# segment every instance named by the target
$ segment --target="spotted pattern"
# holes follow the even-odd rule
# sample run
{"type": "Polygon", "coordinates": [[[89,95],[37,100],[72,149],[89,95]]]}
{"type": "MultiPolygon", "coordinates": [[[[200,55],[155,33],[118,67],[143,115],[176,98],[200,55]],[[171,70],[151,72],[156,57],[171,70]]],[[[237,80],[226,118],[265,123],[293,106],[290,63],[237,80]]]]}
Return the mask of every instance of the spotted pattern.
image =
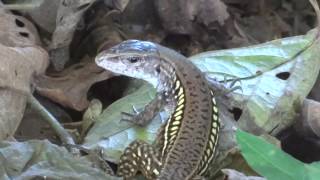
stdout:
{"type": "MultiPolygon", "coordinates": [[[[131,143],[126,149],[124,153],[121,157],[119,165],[117,174],[125,178],[129,178],[134,176],[138,170],[142,172],[144,176],[148,179],[156,179],[160,173],[162,166],[162,162],[166,157],[166,156],[171,149],[176,139],[181,126],[184,114],[186,101],[185,96],[185,91],[179,79],[175,77],[174,88],[174,97],[177,103],[176,107],[165,126],[164,133],[163,132],[164,139],[161,151],[157,151],[150,145],[142,141],[137,140],[131,143]]],[[[217,145],[219,128],[220,127],[218,110],[214,96],[214,94],[211,90],[212,113],[211,118],[211,131],[210,131],[206,147],[205,147],[203,156],[197,168],[195,175],[204,175],[209,165],[212,161],[214,157],[217,145]]],[[[207,109],[203,109],[204,113],[208,113],[207,109]]],[[[202,99],[205,101],[207,99],[202,99]]]]}
{"type": "Polygon", "coordinates": [[[214,94],[211,90],[212,102],[212,116],[211,131],[209,135],[209,139],[207,144],[206,147],[205,153],[201,160],[200,165],[198,168],[198,175],[203,175],[206,171],[207,170],[209,165],[212,161],[215,154],[216,149],[218,141],[218,134],[220,126],[218,110],[216,102],[214,96],[214,94]]]}
{"type": "Polygon", "coordinates": [[[125,178],[129,178],[134,176],[137,172],[139,169],[147,179],[154,179],[158,176],[160,172],[159,171],[162,164],[161,163],[158,159],[159,159],[159,152],[155,151],[153,147],[144,141],[136,140],[131,143],[125,150],[120,159],[119,166],[118,165],[117,175],[125,178]]]}

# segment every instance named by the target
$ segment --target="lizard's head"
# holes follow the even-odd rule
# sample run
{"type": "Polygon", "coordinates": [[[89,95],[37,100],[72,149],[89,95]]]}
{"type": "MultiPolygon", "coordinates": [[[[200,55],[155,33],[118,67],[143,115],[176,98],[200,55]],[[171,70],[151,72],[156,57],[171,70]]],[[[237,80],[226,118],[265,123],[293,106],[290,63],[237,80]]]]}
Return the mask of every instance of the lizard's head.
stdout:
{"type": "Polygon", "coordinates": [[[98,54],[95,60],[97,65],[103,68],[113,72],[119,74],[136,78],[143,79],[155,85],[157,84],[156,80],[160,72],[160,66],[159,66],[161,58],[158,52],[156,45],[150,42],[135,40],[127,40],[109,49],[103,51],[98,54]]]}

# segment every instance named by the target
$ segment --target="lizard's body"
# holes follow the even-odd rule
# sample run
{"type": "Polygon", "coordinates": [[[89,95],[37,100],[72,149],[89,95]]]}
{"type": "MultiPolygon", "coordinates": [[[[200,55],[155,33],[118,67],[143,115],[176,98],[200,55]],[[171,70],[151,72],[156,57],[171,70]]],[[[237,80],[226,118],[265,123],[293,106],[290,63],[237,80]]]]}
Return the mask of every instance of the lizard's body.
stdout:
{"type": "Polygon", "coordinates": [[[141,141],[136,141],[130,144],[121,158],[119,167],[118,174],[127,178],[134,176],[139,169],[148,179],[173,179],[178,180],[191,179],[203,175],[214,156],[218,140],[219,125],[218,110],[215,103],[214,94],[211,90],[204,76],[198,68],[183,56],[174,51],[157,44],[143,41],[129,40],[99,54],[96,59],[98,65],[113,72],[137,78],[143,79],[154,85],[157,89],[157,97],[140,113],[133,119],[139,124],[144,124],[155,116],[163,105],[171,108],[172,113],[159,136],[156,148],[141,141]]]}

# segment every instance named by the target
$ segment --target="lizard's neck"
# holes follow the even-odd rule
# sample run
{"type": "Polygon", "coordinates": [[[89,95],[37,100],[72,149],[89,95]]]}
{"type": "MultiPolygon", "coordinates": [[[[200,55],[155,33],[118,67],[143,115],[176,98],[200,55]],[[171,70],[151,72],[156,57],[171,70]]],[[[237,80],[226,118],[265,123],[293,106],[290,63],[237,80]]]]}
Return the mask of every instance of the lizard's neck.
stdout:
{"type": "Polygon", "coordinates": [[[160,72],[157,78],[158,82],[156,88],[158,93],[165,93],[166,96],[169,96],[173,94],[174,92],[173,90],[175,79],[176,81],[177,75],[174,68],[167,60],[163,59],[160,62],[159,66],[160,72]]]}

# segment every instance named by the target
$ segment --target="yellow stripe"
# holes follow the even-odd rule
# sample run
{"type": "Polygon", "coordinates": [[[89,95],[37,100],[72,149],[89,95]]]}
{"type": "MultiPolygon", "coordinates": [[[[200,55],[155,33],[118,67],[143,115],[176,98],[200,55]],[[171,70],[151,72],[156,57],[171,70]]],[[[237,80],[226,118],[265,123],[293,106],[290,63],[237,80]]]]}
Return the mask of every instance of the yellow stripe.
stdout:
{"type": "MultiPolygon", "coordinates": [[[[205,149],[206,155],[203,156],[201,162],[202,162],[198,168],[199,172],[199,175],[203,175],[203,173],[205,173],[215,154],[215,152],[218,141],[219,124],[218,109],[216,105],[215,106],[216,102],[215,100],[212,96],[212,101],[213,105],[212,110],[213,111],[212,118],[211,131],[209,137],[209,141],[205,149]]],[[[214,94],[211,90],[211,95],[213,96],[214,94]]]]}
{"type": "Polygon", "coordinates": [[[217,121],[218,120],[218,116],[215,114],[213,114],[213,121],[217,121]]]}
{"type": "Polygon", "coordinates": [[[180,121],[182,118],[182,116],[177,116],[179,117],[175,117],[175,121],[180,121]]]}
{"type": "Polygon", "coordinates": [[[218,113],[218,110],[216,106],[213,106],[213,111],[216,113],[218,113]]]}
{"type": "Polygon", "coordinates": [[[162,158],[164,156],[166,148],[167,148],[168,142],[168,135],[169,125],[172,119],[171,120],[171,116],[170,116],[167,123],[165,127],[164,138],[164,143],[162,149],[162,158]]]}
{"type": "MultiPolygon", "coordinates": [[[[183,88],[181,86],[178,93],[178,96],[181,96],[184,92],[183,88]]],[[[180,100],[180,97],[179,98],[180,100]]]]}
{"type": "Polygon", "coordinates": [[[170,128],[169,127],[170,131],[176,131],[180,128],[178,126],[174,126],[170,128]]]}
{"type": "Polygon", "coordinates": [[[183,109],[184,108],[184,104],[183,104],[179,106],[178,106],[176,110],[174,111],[178,111],[183,109]]]}
{"type": "Polygon", "coordinates": [[[179,95],[178,98],[179,100],[185,97],[185,95],[183,94],[179,95]]]}
{"type": "Polygon", "coordinates": [[[178,89],[180,86],[180,81],[178,79],[175,83],[175,90],[179,90],[178,89]]]}
{"type": "Polygon", "coordinates": [[[182,114],[184,112],[181,110],[177,111],[175,111],[174,116],[175,117],[176,117],[182,114]]]}
{"type": "Polygon", "coordinates": [[[173,125],[179,125],[180,123],[180,121],[179,120],[175,120],[172,124],[173,125]]]}
{"type": "Polygon", "coordinates": [[[177,133],[177,131],[173,131],[175,132],[171,132],[170,135],[171,137],[175,137],[175,136],[177,133]]]}
{"type": "Polygon", "coordinates": [[[185,99],[182,99],[178,101],[178,106],[184,103],[185,99]]]}

